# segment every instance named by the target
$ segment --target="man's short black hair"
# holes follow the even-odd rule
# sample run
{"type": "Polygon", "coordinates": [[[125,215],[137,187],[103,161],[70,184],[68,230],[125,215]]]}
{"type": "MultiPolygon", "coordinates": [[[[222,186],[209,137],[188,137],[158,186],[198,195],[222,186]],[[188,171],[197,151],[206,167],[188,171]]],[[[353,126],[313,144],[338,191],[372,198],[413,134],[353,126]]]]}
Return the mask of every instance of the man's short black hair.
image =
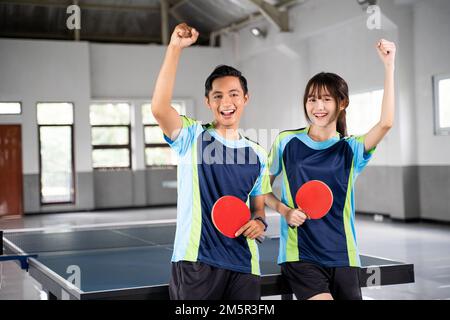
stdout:
{"type": "Polygon", "coordinates": [[[228,76],[233,76],[238,78],[241,84],[244,94],[245,96],[248,92],[247,81],[240,71],[230,66],[224,65],[218,65],[214,70],[208,77],[205,82],[205,96],[208,97],[209,93],[212,89],[212,84],[215,79],[228,76]]]}

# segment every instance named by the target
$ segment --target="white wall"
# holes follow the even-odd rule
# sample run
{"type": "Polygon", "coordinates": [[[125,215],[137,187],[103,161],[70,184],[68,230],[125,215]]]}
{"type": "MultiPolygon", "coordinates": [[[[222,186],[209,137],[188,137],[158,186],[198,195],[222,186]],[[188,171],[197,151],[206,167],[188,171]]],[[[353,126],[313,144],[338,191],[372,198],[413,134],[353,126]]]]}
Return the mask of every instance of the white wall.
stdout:
{"type": "MultiPolygon", "coordinates": [[[[267,39],[255,39],[246,27],[235,35],[223,36],[223,50],[215,48],[189,48],[184,54],[181,61],[174,96],[193,98],[196,116],[205,122],[212,118],[203,103],[203,82],[213,67],[223,62],[235,65],[242,70],[249,80],[251,100],[242,122],[244,128],[288,129],[306,125],[301,106],[301,97],[307,80],[315,73],[323,70],[337,72],[347,80],[352,93],[383,86],[382,69],[373,49],[372,44],[378,37],[398,38],[397,83],[398,109],[396,126],[381,145],[371,165],[446,165],[450,163],[450,148],[441,147],[448,144],[450,137],[434,135],[431,77],[435,74],[450,73],[450,18],[450,1],[440,0],[416,1],[415,5],[396,5],[394,0],[380,1],[383,12],[390,19],[382,19],[386,30],[372,32],[365,27],[366,14],[354,0],[321,0],[309,1],[290,10],[291,32],[283,34],[263,20],[255,24],[269,30],[267,39]]],[[[159,46],[92,44],[81,42],[20,40],[0,39],[0,73],[9,76],[0,78],[0,96],[2,100],[20,100],[23,104],[23,115],[0,117],[2,123],[26,123],[23,128],[24,146],[24,173],[38,172],[35,103],[39,101],[71,101],[75,103],[76,137],[77,141],[90,141],[87,106],[92,98],[150,98],[155,80],[165,49],[159,46]]],[[[77,171],[91,171],[90,157],[81,156],[90,149],[88,144],[77,144],[77,171]]]]}
{"type": "MultiPolygon", "coordinates": [[[[162,63],[166,48],[162,46],[150,45],[132,45],[92,44],[90,46],[92,88],[92,98],[114,97],[119,98],[139,98],[143,99],[151,97],[158,73],[162,63]]],[[[215,66],[222,63],[222,52],[219,48],[197,47],[190,47],[183,51],[179,65],[174,92],[174,96],[183,97],[190,97],[194,99],[196,106],[203,106],[204,88],[204,82],[215,66]]],[[[200,107],[200,116],[208,120],[210,115],[200,107]]]]}
{"type": "Polygon", "coordinates": [[[428,0],[416,4],[414,8],[414,42],[416,79],[415,82],[415,92],[417,119],[416,126],[418,146],[418,163],[421,165],[450,165],[450,136],[434,136],[434,123],[432,81],[432,76],[438,74],[450,74],[450,1],[444,0],[428,0]]]}
{"type": "Polygon", "coordinates": [[[279,33],[277,29],[263,20],[254,23],[234,34],[227,34],[222,37],[226,57],[241,69],[249,79],[254,105],[248,110],[243,123],[245,127],[263,127],[280,129],[297,128],[306,124],[301,106],[301,98],[306,82],[316,73],[322,71],[335,72],[347,80],[351,94],[381,88],[384,83],[384,69],[373,46],[380,37],[397,42],[396,83],[396,114],[395,125],[379,145],[366,173],[358,181],[357,210],[369,212],[385,212],[398,219],[412,219],[420,216],[448,220],[448,206],[443,205],[448,197],[439,192],[440,203],[434,215],[428,214],[428,197],[419,186],[427,184],[427,191],[434,192],[442,189],[433,177],[439,177],[439,171],[424,172],[418,165],[450,165],[450,137],[433,136],[433,118],[431,76],[437,73],[449,73],[450,32],[450,1],[438,0],[380,0],[382,30],[368,30],[366,23],[369,16],[354,0],[307,0],[304,4],[291,8],[289,13],[291,33],[279,33]],[[255,39],[249,31],[253,25],[269,30],[266,39],[255,39]],[[377,190],[377,197],[374,196],[373,190],[377,190]]]}
{"type": "MultiPolygon", "coordinates": [[[[0,39],[0,100],[7,101],[22,101],[22,115],[13,117],[5,116],[0,117],[1,123],[22,123],[23,170],[25,174],[35,173],[39,172],[38,153],[38,139],[36,117],[36,102],[74,102],[75,137],[77,141],[90,141],[90,134],[88,118],[88,109],[90,94],[89,59],[88,43],[78,43],[62,41],[44,41],[0,39]]],[[[90,157],[83,156],[91,151],[89,143],[79,143],[75,145],[76,163],[76,171],[90,171],[91,165],[90,157]]]]}
{"type": "Polygon", "coordinates": [[[394,21],[397,28],[397,40],[396,83],[396,97],[397,101],[396,120],[400,145],[397,147],[401,154],[401,162],[404,166],[417,164],[417,142],[415,126],[416,118],[415,107],[416,109],[414,83],[415,71],[414,60],[413,9],[413,5],[395,5],[395,3],[404,2],[408,3],[412,1],[384,0],[382,3],[383,12],[388,16],[391,21],[394,21]]]}
{"type": "MultiPolygon", "coordinates": [[[[247,110],[243,120],[243,127],[258,127],[279,129],[298,128],[307,124],[303,114],[302,97],[306,83],[315,74],[322,71],[334,72],[341,75],[348,82],[351,94],[383,87],[383,78],[384,70],[374,48],[376,41],[382,37],[397,41],[397,28],[386,16],[382,17],[382,30],[369,30],[366,25],[368,14],[353,0],[336,1],[327,0],[309,1],[290,9],[290,33],[279,33],[277,29],[263,20],[253,24],[269,31],[266,39],[257,39],[251,35],[249,26],[234,34],[224,35],[222,39],[228,58],[244,72],[249,81],[250,93],[253,93],[251,107],[247,110]]],[[[399,126],[398,124],[380,145],[370,165],[402,165],[399,126]]]]}
{"type": "MultiPolygon", "coordinates": [[[[408,193],[410,174],[402,174],[402,167],[427,166],[449,166],[450,159],[450,136],[434,136],[432,88],[432,75],[450,72],[450,0],[380,0],[383,30],[368,30],[366,26],[367,15],[354,0],[306,0],[305,4],[294,7],[289,11],[292,32],[282,33],[263,19],[253,24],[268,29],[268,36],[264,39],[256,39],[249,33],[250,26],[239,31],[222,37],[222,48],[192,47],[184,52],[180,63],[174,96],[192,99],[195,117],[203,121],[211,121],[211,113],[203,104],[203,81],[217,64],[228,63],[241,69],[249,81],[250,102],[242,120],[242,128],[282,130],[306,125],[301,104],[302,95],[308,78],[321,71],[336,72],[348,81],[351,93],[383,87],[383,69],[373,47],[378,38],[383,37],[397,41],[398,48],[396,72],[397,105],[395,126],[380,145],[370,166],[379,167],[369,182],[385,183],[376,179],[379,173],[396,173],[388,191],[401,199],[408,193]],[[394,171],[382,171],[387,167],[394,171]]],[[[90,152],[89,104],[92,99],[127,99],[150,100],[157,74],[166,48],[152,45],[127,45],[93,44],[82,42],[21,40],[0,39],[0,101],[23,101],[23,114],[19,116],[0,116],[0,123],[22,123],[24,173],[38,173],[36,101],[73,101],[75,106],[76,171],[92,171],[90,152]]],[[[408,209],[401,204],[389,210],[397,217],[405,217],[408,209]]],[[[268,142],[262,145],[269,149],[274,136],[268,131],[262,137],[268,142]]],[[[135,144],[142,144],[142,132],[137,132],[135,144]]],[[[376,211],[378,204],[373,204],[364,209],[376,211]]],[[[143,168],[143,154],[136,154],[141,159],[138,168],[143,168]]],[[[431,189],[435,184],[430,177],[429,184],[431,189]]],[[[421,193],[419,201],[426,201],[421,193]]]]}
{"type": "MultiPolygon", "coordinates": [[[[22,101],[22,116],[0,116],[0,123],[22,123],[23,153],[23,169],[25,174],[38,173],[38,140],[36,118],[36,102],[73,102],[75,106],[75,149],[76,159],[75,164],[77,172],[87,172],[92,171],[90,154],[91,150],[90,140],[89,105],[93,99],[151,99],[153,89],[166,47],[147,45],[128,45],[90,44],[86,42],[52,41],[18,40],[0,39],[0,101],[22,101]]],[[[173,97],[189,98],[192,102],[195,116],[200,120],[211,121],[210,111],[204,106],[203,97],[205,80],[214,67],[222,62],[222,51],[217,48],[194,47],[184,50],[180,65],[173,97]]]]}
{"type": "MultiPolygon", "coordinates": [[[[382,89],[384,85],[384,67],[377,54],[375,49],[375,45],[380,38],[385,38],[397,42],[397,33],[395,28],[385,28],[382,30],[367,30],[366,25],[367,16],[363,15],[340,24],[334,28],[321,35],[317,35],[309,39],[308,43],[309,53],[310,74],[313,75],[322,71],[335,73],[339,75],[348,82],[350,94],[358,93],[370,90],[382,89]]],[[[398,116],[396,120],[396,125],[379,145],[373,159],[370,163],[372,165],[400,165],[402,164],[399,134],[398,116]]],[[[352,107],[357,108],[356,104],[352,107]]]]}
{"type": "Polygon", "coordinates": [[[302,41],[292,41],[292,35],[269,32],[268,39],[254,39],[247,28],[238,33],[238,37],[233,35],[222,38],[223,48],[230,59],[229,63],[241,70],[247,79],[251,99],[242,119],[241,126],[246,129],[256,128],[261,129],[273,129],[282,130],[296,128],[306,124],[302,111],[301,100],[303,89],[306,84],[302,75],[309,72],[307,48],[302,41]]]}
{"type": "MultiPolygon", "coordinates": [[[[154,45],[90,44],[89,49],[90,54],[91,86],[92,99],[125,99],[131,102],[136,102],[137,107],[141,101],[150,101],[158,73],[167,47],[154,45]]],[[[209,122],[213,119],[211,113],[204,103],[204,83],[207,77],[217,65],[223,63],[222,52],[219,48],[197,47],[190,47],[183,51],[178,68],[173,97],[187,100],[187,111],[188,115],[204,122],[209,122]]],[[[134,120],[137,130],[133,131],[134,145],[139,146],[144,145],[142,128],[141,110],[136,107],[134,120]]],[[[133,148],[134,155],[133,169],[145,169],[143,148],[133,148]]]]}

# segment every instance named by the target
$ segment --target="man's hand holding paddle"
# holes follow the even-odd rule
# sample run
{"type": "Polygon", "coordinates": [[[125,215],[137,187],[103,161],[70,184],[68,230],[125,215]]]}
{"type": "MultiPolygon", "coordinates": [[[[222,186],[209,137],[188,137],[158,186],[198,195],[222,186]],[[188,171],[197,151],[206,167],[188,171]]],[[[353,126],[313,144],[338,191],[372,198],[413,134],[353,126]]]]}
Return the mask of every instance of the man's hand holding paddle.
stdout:
{"type": "Polygon", "coordinates": [[[257,239],[260,243],[264,239],[265,227],[265,226],[261,221],[257,220],[249,220],[246,224],[241,227],[236,233],[236,237],[243,235],[248,238],[253,240],[257,239]]]}
{"type": "Polygon", "coordinates": [[[244,201],[234,196],[226,195],[218,199],[215,203],[212,209],[212,221],[217,230],[227,237],[231,238],[235,238],[242,235],[250,239],[255,239],[261,243],[264,239],[265,226],[262,221],[256,220],[252,220],[250,209],[244,201]]]}

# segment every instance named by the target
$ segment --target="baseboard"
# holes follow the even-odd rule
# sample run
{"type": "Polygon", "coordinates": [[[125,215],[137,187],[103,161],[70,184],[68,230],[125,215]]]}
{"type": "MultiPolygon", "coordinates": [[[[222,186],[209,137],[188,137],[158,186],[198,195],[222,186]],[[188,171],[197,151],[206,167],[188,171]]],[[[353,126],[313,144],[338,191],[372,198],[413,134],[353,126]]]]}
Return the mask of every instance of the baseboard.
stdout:
{"type": "Polygon", "coordinates": [[[34,215],[49,214],[73,213],[80,212],[90,212],[113,211],[118,211],[138,209],[151,209],[176,207],[176,204],[160,204],[156,205],[152,205],[125,207],[109,207],[111,208],[104,207],[100,208],[82,209],[65,210],[57,211],[48,211],[32,212],[28,212],[24,213],[24,216],[34,215]]]}
{"type": "Polygon", "coordinates": [[[434,219],[424,218],[403,218],[391,217],[391,215],[385,213],[381,213],[365,212],[357,211],[356,214],[362,216],[370,217],[381,216],[384,218],[382,219],[388,219],[393,222],[410,223],[428,223],[444,225],[450,225],[450,221],[434,219]]]}

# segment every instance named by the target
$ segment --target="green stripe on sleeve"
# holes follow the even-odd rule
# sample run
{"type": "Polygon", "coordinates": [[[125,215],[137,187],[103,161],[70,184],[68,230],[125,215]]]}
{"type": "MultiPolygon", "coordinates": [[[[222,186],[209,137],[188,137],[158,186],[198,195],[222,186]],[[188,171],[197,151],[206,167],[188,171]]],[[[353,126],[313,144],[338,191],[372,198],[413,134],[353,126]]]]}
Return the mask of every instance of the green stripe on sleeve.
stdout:
{"type": "Polygon", "coordinates": [[[197,122],[196,120],[185,116],[181,116],[182,122],[182,127],[185,128],[196,124],[197,122]]]}

